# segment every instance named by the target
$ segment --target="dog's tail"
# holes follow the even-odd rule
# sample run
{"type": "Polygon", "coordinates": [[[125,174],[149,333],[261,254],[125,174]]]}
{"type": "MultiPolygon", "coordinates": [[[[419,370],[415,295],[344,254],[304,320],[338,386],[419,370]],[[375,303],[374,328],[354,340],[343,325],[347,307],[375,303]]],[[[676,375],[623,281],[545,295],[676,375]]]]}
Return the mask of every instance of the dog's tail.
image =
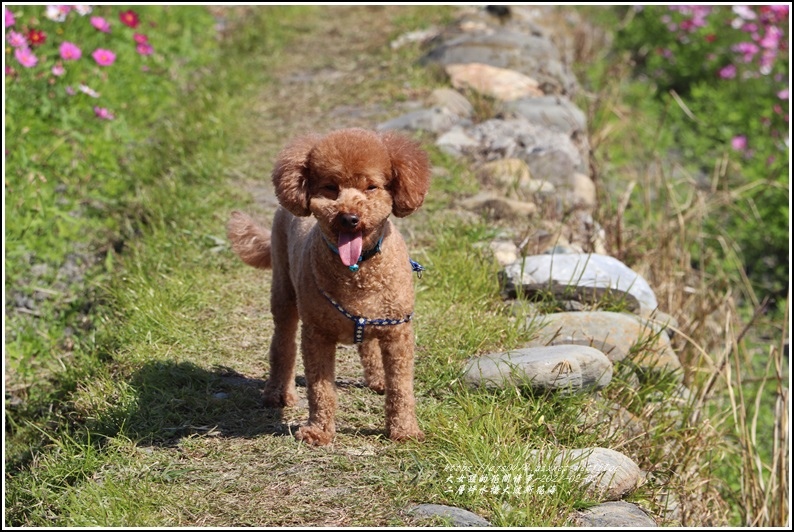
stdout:
{"type": "Polygon", "coordinates": [[[227,236],[231,242],[233,251],[247,264],[257,268],[266,269],[271,267],[271,232],[257,225],[252,218],[242,212],[234,211],[227,225],[227,236]]]}

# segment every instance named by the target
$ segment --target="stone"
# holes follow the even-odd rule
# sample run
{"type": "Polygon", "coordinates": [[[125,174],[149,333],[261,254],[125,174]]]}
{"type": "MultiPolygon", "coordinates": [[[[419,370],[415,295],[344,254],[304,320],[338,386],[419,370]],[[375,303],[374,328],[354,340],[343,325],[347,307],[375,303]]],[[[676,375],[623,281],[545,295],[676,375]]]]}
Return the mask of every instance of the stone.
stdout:
{"type": "Polygon", "coordinates": [[[518,247],[511,241],[496,240],[488,244],[497,262],[503,266],[510,264],[519,258],[520,254],[518,247]]]}
{"type": "Polygon", "coordinates": [[[543,95],[538,82],[530,77],[515,71],[479,63],[468,63],[464,64],[450,64],[445,67],[445,71],[449,75],[451,83],[455,88],[462,89],[469,88],[480,94],[491,97],[504,102],[515,100],[531,96],[535,97],[543,95]]]}
{"type": "Polygon", "coordinates": [[[597,349],[585,346],[559,346],[526,348],[475,357],[469,360],[464,371],[464,380],[473,386],[483,385],[487,388],[527,385],[537,389],[574,391],[603,388],[611,381],[613,369],[610,360],[597,349]]]}
{"type": "Polygon", "coordinates": [[[628,457],[617,451],[600,447],[580,449],[566,449],[553,455],[548,451],[533,451],[542,465],[553,464],[557,467],[568,471],[571,476],[579,476],[584,475],[583,482],[588,495],[601,501],[609,501],[618,500],[631,493],[639,484],[643,476],[642,472],[635,462],[628,457]]]}
{"type": "Polygon", "coordinates": [[[500,274],[504,294],[508,297],[516,297],[519,290],[528,295],[549,291],[562,299],[573,299],[596,303],[609,296],[614,301],[623,303],[632,311],[657,309],[658,305],[655,295],[645,279],[615,258],[605,255],[585,253],[581,254],[530,255],[508,266],[500,274]]]}
{"type": "Polygon", "coordinates": [[[433,63],[443,66],[453,64],[480,63],[496,67],[514,70],[537,80],[545,94],[569,94],[574,92],[577,84],[575,78],[567,67],[561,62],[558,51],[550,39],[543,35],[533,34],[501,28],[498,32],[471,31],[447,38],[425,55],[421,61],[423,65],[433,63]]]}
{"type": "Polygon", "coordinates": [[[517,158],[507,158],[484,163],[477,169],[477,176],[483,183],[496,187],[506,195],[523,199],[538,194],[551,194],[555,192],[555,188],[553,184],[546,181],[532,179],[530,171],[526,162],[517,158]]]}
{"type": "Polygon", "coordinates": [[[673,316],[662,311],[657,308],[652,311],[646,312],[642,312],[641,315],[648,323],[667,332],[669,337],[672,339],[679,328],[678,320],[673,316]]]}
{"type": "Polygon", "coordinates": [[[467,134],[477,142],[476,149],[468,151],[474,158],[484,161],[508,158],[519,158],[527,163],[532,178],[549,182],[557,186],[570,187],[572,175],[576,172],[586,172],[588,166],[583,155],[568,135],[554,131],[539,125],[535,125],[524,119],[491,119],[475,125],[467,129],[467,134]]]}
{"type": "Polygon", "coordinates": [[[573,518],[574,526],[585,527],[595,527],[609,529],[618,527],[636,529],[651,527],[657,527],[656,522],[647,515],[644,511],[634,504],[623,501],[604,502],[598,505],[576,513],[573,518]]]}
{"type": "Polygon", "coordinates": [[[641,436],[647,432],[643,425],[643,421],[620,404],[613,403],[608,405],[599,407],[596,405],[583,411],[577,419],[582,425],[583,430],[591,430],[598,433],[605,440],[610,441],[617,436],[622,441],[627,441],[641,436]]]}
{"type": "Polygon", "coordinates": [[[601,351],[614,363],[622,361],[641,345],[643,351],[634,357],[640,359],[637,363],[644,367],[643,359],[652,361],[649,365],[652,369],[656,363],[656,369],[673,371],[681,369],[681,365],[671,346],[669,338],[665,332],[634,315],[623,313],[604,311],[583,311],[555,313],[532,318],[526,323],[527,330],[532,331],[533,338],[528,345],[535,346],[570,344],[591,346],[601,351]],[[650,357],[649,352],[657,355],[650,357]]]}
{"type": "Polygon", "coordinates": [[[477,148],[479,144],[477,140],[473,138],[465,131],[463,127],[454,127],[437,138],[436,143],[440,150],[449,155],[460,157],[468,152],[477,148]]]}
{"type": "Polygon", "coordinates": [[[445,109],[458,116],[466,118],[471,118],[474,114],[474,109],[471,103],[459,92],[455,90],[447,88],[437,88],[431,94],[430,99],[433,105],[445,109]]]}
{"type": "Polygon", "coordinates": [[[420,504],[408,510],[408,514],[422,518],[428,518],[437,517],[450,520],[451,525],[458,527],[491,527],[491,523],[478,515],[463,509],[446,505],[432,504],[420,504]]]}
{"type": "Polygon", "coordinates": [[[406,45],[413,43],[424,43],[431,40],[439,34],[439,30],[436,28],[431,27],[431,28],[404,33],[390,43],[391,49],[396,50],[406,45]]]}
{"type": "Polygon", "coordinates": [[[555,95],[545,95],[538,97],[516,99],[506,103],[503,107],[503,111],[513,116],[519,116],[525,118],[531,123],[545,127],[564,134],[571,135],[575,132],[587,133],[586,115],[566,97],[555,95]]]}
{"type": "Polygon", "coordinates": [[[506,219],[525,218],[529,217],[537,213],[538,209],[534,203],[507,198],[492,192],[482,192],[474,196],[460,201],[459,204],[462,208],[478,213],[491,219],[500,220],[506,219]]]}
{"type": "Polygon", "coordinates": [[[376,129],[380,131],[393,130],[418,130],[439,133],[447,131],[456,125],[461,123],[463,119],[456,114],[444,108],[438,107],[434,107],[427,109],[422,109],[410,112],[377,125],[376,129]]]}
{"type": "Polygon", "coordinates": [[[597,205],[596,186],[592,179],[587,175],[575,171],[572,177],[572,183],[570,195],[570,202],[576,207],[592,209],[597,205]]]}

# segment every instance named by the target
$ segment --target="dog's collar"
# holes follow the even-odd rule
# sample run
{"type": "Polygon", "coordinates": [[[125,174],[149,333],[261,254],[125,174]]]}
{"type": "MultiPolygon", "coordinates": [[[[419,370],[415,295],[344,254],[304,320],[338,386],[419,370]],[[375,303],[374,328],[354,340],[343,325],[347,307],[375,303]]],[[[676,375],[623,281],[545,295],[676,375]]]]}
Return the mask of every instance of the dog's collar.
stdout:
{"type": "MultiPolygon", "coordinates": [[[[354,272],[358,271],[359,267],[358,264],[381,252],[381,247],[383,239],[382,234],[374,247],[368,250],[363,251],[359,257],[356,264],[349,266],[349,269],[354,272]]],[[[328,240],[326,236],[321,233],[324,240],[328,246],[337,256],[339,253],[338,247],[328,240]]]]}

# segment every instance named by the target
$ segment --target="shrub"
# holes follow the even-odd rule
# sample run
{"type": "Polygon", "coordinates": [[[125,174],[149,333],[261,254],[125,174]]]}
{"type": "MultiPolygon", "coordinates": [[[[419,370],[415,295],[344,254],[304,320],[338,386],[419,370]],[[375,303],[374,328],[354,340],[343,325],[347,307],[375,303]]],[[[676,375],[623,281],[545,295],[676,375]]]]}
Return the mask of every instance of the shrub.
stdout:
{"type": "Polygon", "coordinates": [[[654,83],[659,104],[670,107],[666,119],[677,151],[688,166],[703,175],[702,185],[728,194],[727,208],[713,214],[704,227],[714,251],[726,258],[736,250],[756,290],[775,297],[784,297],[788,286],[789,220],[789,123],[788,6],[681,6],[640,6],[616,36],[616,48],[632,53],[637,75],[646,77],[654,83]],[[723,158],[729,162],[718,175],[722,180],[721,186],[714,187],[714,179],[708,179],[723,158]]]}

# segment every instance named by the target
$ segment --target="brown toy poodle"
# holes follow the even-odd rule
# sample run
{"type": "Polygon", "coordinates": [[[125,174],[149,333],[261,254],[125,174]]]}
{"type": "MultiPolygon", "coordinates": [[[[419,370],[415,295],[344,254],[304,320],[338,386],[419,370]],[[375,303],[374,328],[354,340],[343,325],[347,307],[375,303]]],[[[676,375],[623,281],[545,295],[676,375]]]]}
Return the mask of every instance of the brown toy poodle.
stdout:
{"type": "Polygon", "coordinates": [[[308,389],[309,421],[296,432],[296,438],[315,445],[329,444],[335,435],[335,345],[357,343],[367,385],[386,397],[385,413],[387,434],[392,440],[424,439],[416,418],[413,385],[414,337],[411,320],[414,308],[413,271],[419,266],[410,261],[405,242],[388,216],[406,217],[421,206],[429,186],[429,165],[426,153],[414,142],[395,133],[380,133],[354,128],[296,138],[279,154],[272,176],[280,206],[275,214],[271,232],[259,227],[246,214],[234,212],[228,224],[228,236],[236,253],[250,266],[272,269],[271,309],[275,327],[270,352],[270,376],[265,389],[265,406],[282,407],[296,404],[295,375],[298,321],[302,321],[301,346],[308,389]]]}

